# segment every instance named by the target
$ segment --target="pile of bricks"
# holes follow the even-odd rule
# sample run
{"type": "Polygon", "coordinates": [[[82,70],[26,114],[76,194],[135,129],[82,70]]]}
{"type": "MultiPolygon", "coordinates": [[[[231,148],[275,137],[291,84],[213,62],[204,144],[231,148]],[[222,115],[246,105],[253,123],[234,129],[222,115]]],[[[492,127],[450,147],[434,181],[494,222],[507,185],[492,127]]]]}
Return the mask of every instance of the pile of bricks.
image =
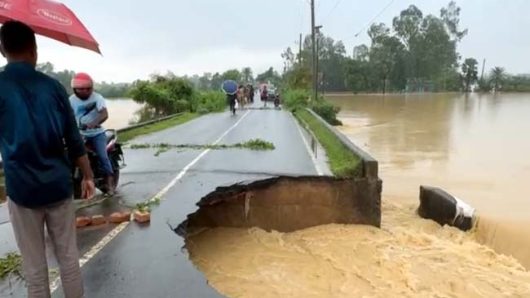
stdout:
{"type": "MultiPolygon", "coordinates": [[[[95,215],[91,217],[85,216],[80,216],[76,218],[76,228],[82,228],[90,226],[97,226],[104,225],[108,223],[115,224],[120,224],[124,222],[129,222],[131,219],[131,212],[126,211],[124,212],[117,212],[113,213],[107,218],[102,215],[95,215]]],[[[134,220],[139,223],[146,223],[150,221],[150,213],[148,212],[135,211],[133,215],[134,220]]]]}

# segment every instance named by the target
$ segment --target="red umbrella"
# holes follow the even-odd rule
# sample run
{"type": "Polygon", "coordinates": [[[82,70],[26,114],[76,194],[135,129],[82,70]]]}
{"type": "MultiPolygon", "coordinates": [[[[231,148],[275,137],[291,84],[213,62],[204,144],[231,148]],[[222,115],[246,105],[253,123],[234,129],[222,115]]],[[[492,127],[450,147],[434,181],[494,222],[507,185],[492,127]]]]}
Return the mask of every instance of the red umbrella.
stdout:
{"type": "Polygon", "coordinates": [[[49,0],[0,0],[0,24],[10,20],[14,20],[22,22],[30,26],[36,33],[62,42],[70,45],[85,48],[100,53],[98,44],[89,32],[71,10],[61,3],[49,0]]]}

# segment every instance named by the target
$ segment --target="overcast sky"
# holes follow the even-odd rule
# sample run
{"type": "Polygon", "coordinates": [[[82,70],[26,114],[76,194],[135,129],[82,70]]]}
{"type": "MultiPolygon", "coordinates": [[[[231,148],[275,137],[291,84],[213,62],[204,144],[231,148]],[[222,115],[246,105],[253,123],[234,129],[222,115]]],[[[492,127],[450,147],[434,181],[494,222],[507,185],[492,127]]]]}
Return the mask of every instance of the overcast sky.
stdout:
{"type": "MultiPolygon", "coordinates": [[[[164,73],[169,70],[179,75],[221,71],[231,68],[252,67],[255,72],[261,72],[272,66],[280,70],[282,66],[281,52],[288,46],[296,47],[299,33],[307,34],[310,30],[310,7],[306,0],[152,0],[148,1],[128,0],[63,0],[85,24],[100,44],[103,56],[81,49],[73,48],[45,38],[39,38],[40,62],[49,61],[55,64],[57,69],[70,69],[89,72],[99,81],[133,81],[155,72],[164,73]]],[[[530,73],[530,0],[460,0],[456,2],[461,8],[461,27],[470,30],[458,48],[463,57],[474,57],[478,60],[487,59],[487,70],[493,66],[504,66],[509,73],[530,73]]],[[[350,55],[354,46],[363,43],[370,43],[365,28],[373,18],[391,3],[376,21],[390,25],[393,17],[411,4],[415,4],[426,14],[439,15],[440,8],[447,5],[448,1],[428,0],[316,0],[317,24],[323,25],[323,33],[344,42],[350,55]],[[362,30],[361,34],[355,38],[356,33],[362,30]]]]}

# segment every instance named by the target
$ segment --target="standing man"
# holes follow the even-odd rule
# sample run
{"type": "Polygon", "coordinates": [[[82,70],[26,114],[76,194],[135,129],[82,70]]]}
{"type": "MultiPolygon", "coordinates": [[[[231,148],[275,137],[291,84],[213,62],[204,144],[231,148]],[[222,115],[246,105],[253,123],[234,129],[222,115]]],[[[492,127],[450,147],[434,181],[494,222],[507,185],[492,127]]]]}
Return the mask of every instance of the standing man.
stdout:
{"type": "Polygon", "coordinates": [[[255,92],[254,87],[252,84],[249,84],[248,86],[250,98],[250,102],[253,103],[254,103],[255,92]]]}
{"type": "Polygon", "coordinates": [[[261,97],[261,101],[265,102],[264,103],[264,107],[268,106],[267,105],[268,95],[267,85],[265,84],[263,84],[260,97],[261,97]]]}
{"type": "Polygon", "coordinates": [[[83,173],[82,192],[84,198],[92,197],[95,191],[93,176],[66,92],[59,82],[35,70],[38,55],[35,34],[31,28],[20,22],[8,21],[0,29],[0,50],[8,63],[0,75],[0,150],[4,164],[10,218],[18,246],[23,259],[23,270],[28,289],[28,298],[46,298],[50,296],[48,271],[45,247],[44,225],[51,239],[58,262],[65,296],[69,298],[78,298],[83,296],[83,285],[81,276],[76,238],[75,215],[73,202],[70,160],[75,161],[83,173]]]}
{"type": "Polygon", "coordinates": [[[92,79],[87,73],[78,73],[73,78],[71,84],[74,93],[70,98],[70,103],[72,107],[82,135],[85,137],[87,144],[91,144],[95,151],[99,159],[100,164],[106,176],[107,194],[113,195],[115,190],[115,186],[113,169],[106,149],[107,145],[107,139],[105,133],[105,129],[101,126],[108,118],[108,113],[105,100],[99,93],[94,92],[93,88],[94,84],[92,79]]]}

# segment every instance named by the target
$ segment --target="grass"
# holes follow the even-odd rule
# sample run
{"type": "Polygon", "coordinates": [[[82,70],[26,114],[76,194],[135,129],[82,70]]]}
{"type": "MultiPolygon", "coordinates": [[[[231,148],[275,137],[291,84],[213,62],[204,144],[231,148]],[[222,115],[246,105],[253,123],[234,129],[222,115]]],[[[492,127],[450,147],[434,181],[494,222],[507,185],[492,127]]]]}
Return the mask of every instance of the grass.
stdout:
{"type": "Polygon", "coordinates": [[[138,203],[132,208],[141,212],[151,212],[152,208],[155,206],[159,206],[161,201],[161,199],[159,198],[155,198],[144,202],[138,203]]]}
{"type": "Polygon", "coordinates": [[[360,158],[345,146],[333,132],[329,130],[326,126],[305,109],[297,109],[294,113],[295,117],[312,131],[327,153],[328,161],[333,174],[338,177],[353,177],[358,175],[360,168],[360,158]]]}
{"type": "Polygon", "coordinates": [[[155,123],[120,133],[119,137],[121,142],[125,142],[129,141],[134,138],[139,136],[156,132],[175,126],[185,123],[199,117],[199,114],[193,113],[184,113],[182,115],[155,123]]]}
{"type": "Polygon", "coordinates": [[[15,253],[8,253],[5,257],[1,258],[0,259],[0,280],[4,280],[7,276],[14,275],[20,278],[22,278],[22,258],[19,254],[15,253]]]}
{"type": "Polygon", "coordinates": [[[188,149],[203,150],[205,149],[218,150],[235,148],[240,149],[247,149],[257,151],[262,151],[275,150],[275,147],[273,143],[259,139],[253,139],[243,143],[229,144],[230,145],[224,144],[208,144],[204,145],[194,144],[181,144],[177,145],[165,143],[153,144],[133,144],[129,147],[132,149],[145,149],[154,148],[159,150],[154,154],[157,156],[171,149],[188,149]]]}

